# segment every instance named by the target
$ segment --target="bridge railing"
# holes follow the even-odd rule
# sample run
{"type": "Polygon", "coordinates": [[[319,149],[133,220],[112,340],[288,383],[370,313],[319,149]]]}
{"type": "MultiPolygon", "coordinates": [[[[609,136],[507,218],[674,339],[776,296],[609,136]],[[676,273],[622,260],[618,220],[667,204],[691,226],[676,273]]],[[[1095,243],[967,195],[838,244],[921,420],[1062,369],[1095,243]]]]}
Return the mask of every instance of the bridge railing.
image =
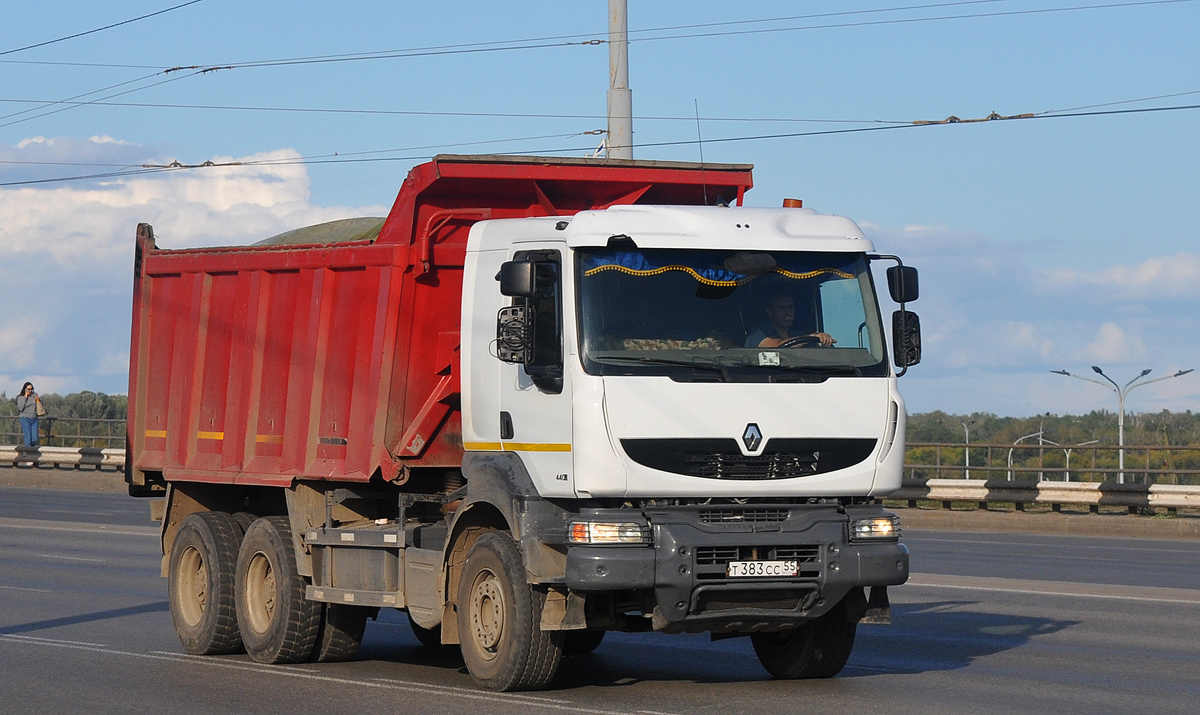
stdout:
{"type": "Polygon", "coordinates": [[[906,452],[905,474],[908,479],[978,479],[1012,481],[1106,482],[1115,481],[1127,484],[1200,485],[1200,446],[1124,446],[1124,469],[1120,465],[1121,447],[1113,445],[997,444],[970,444],[969,449],[961,443],[908,443],[906,452]]]}
{"type": "MultiPolygon", "coordinates": [[[[106,419],[44,416],[39,418],[39,439],[41,446],[108,448],[123,448],[125,444],[126,419],[106,419]]],[[[2,416],[0,420],[0,444],[19,445],[23,441],[18,417],[13,416],[2,416]]]]}

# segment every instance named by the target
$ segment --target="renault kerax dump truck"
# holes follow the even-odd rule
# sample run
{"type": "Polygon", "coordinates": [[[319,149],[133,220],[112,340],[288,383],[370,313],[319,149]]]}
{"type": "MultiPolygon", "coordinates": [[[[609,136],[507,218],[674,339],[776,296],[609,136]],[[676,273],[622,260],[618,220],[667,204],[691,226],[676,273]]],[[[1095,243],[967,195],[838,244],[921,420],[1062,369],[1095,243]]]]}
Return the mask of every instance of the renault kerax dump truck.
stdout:
{"type": "Polygon", "coordinates": [[[497,691],[546,687],[564,656],[596,649],[607,631],[710,632],[713,638],[748,637],[766,670],[780,679],[831,677],[848,659],[858,623],[889,620],[887,586],[905,583],[910,565],[897,520],[877,499],[901,486],[905,411],[895,378],[920,359],[919,322],[903,305],[917,297],[917,274],[893,256],[879,256],[852,220],[799,207],[747,208],[742,199],[752,185],[751,166],[527,157],[441,156],[410,171],[387,219],[354,219],[301,229],[250,246],[169,250],[157,248],[151,225],[138,225],[135,263],[126,479],[132,496],[156,497],[171,615],[184,649],[193,655],[244,652],[262,664],[352,658],[378,609],[406,611],[418,638],[430,647],[456,643],[476,684],[497,691]],[[871,276],[876,261],[884,261],[895,310],[886,329],[871,276]]]}

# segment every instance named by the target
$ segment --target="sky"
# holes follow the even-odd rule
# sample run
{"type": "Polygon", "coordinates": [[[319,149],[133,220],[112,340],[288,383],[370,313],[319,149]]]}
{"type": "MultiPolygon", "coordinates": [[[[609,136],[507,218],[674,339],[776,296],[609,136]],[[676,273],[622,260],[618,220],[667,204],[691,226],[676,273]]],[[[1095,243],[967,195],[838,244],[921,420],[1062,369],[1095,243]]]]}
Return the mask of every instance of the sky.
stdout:
{"type": "MultiPolygon", "coordinates": [[[[924,360],[900,380],[909,411],[986,412],[1014,416],[1116,409],[1115,394],[1050,370],[1088,375],[1096,364],[1123,384],[1148,367],[1153,378],[1200,365],[1200,123],[1200,1],[1090,0],[864,0],[719,3],[700,0],[629,0],[629,75],[634,107],[634,158],[755,164],[747,206],[779,206],[784,196],[857,221],[881,252],[898,254],[920,270],[924,360]],[[1034,118],[921,125],[912,122],[993,115],[1034,118]]],[[[350,216],[385,215],[409,168],[439,153],[517,153],[585,156],[602,141],[609,64],[607,38],[607,0],[506,3],[228,0],[45,0],[8,7],[0,31],[0,284],[7,287],[9,310],[0,311],[0,389],[12,396],[28,378],[43,392],[127,390],[132,254],[137,223],[151,223],[163,248],[244,244],[301,226],[350,216]],[[144,170],[140,167],[236,162],[242,165],[144,170]]],[[[1200,372],[1133,390],[1126,407],[1135,412],[1200,410],[1200,372]]]]}

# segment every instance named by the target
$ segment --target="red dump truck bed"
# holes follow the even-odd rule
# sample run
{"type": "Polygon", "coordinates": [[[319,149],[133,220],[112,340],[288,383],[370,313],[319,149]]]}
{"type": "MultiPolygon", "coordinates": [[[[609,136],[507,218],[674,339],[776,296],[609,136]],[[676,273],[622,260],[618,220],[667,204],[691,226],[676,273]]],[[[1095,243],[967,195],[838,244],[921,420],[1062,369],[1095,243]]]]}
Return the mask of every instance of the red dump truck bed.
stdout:
{"type": "Polygon", "coordinates": [[[527,157],[438,157],[411,170],[377,238],[322,245],[280,245],[176,250],[157,249],[150,225],[137,227],[129,397],[127,478],[132,495],[158,493],[166,480],[286,486],[296,479],[367,481],[374,476],[399,481],[414,467],[459,467],[462,458],[458,360],[462,270],[469,227],[478,220],[562,215],[619,204],[701,204],[720,195],[739,203],[752,184],[750,167],[527,157]]]}

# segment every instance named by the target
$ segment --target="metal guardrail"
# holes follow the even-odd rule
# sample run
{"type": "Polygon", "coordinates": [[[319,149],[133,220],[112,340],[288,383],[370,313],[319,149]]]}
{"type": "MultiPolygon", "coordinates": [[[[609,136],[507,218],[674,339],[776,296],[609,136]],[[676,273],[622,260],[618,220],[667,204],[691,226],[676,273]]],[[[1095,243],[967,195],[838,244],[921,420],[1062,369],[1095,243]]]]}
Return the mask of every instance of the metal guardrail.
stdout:
{"type": "Polygon", "coordinates": [[[1123,473],[1125,483],[1200,485],[1200,446],[1126,446],[1089,444],[1077,445],[1058,445],[1048,441],[1041,444],[972,444],[968,447],[961,443],[908,443],[906,447],[905,474],[910,478],[944,479],[949,478],[978,478],[1023,481],[1099,482],[1120,481],[1123,473]],[[1125,454],[1123,470],[1119,465],[1121,451],[1125,454]]]}
{"type": "Polygon", "coordinates": [[[92,466],[98,469],[108,467],[116,469],[123,469],[125,464],[125,449],[107,448],[0,446],[0,464],[10,463],[14,466],[24,465],[39,466],[51,465],[56,467],[67,466],[78,468],[84,466],[92,466]]]}
{"type": "MultiPolygon", "coordinates": [[[[39,440],[44,446],[77,447],[122,448],[125,444],[126,419],[85,418],[44,416],[39,419],[39,440]]],[[[22,439],[18,418],[14,416],[0,416],[0,443],[11,444],[21,443],[22,439]]]]}
{"type": "Polygon", "coordinates": [[[974,479],[904,479],[902,489],[885,497],[890,500],[908,501],[914,508],[919,500],[942,502],[943,508],[949,508],[953,502],[977,502],[982,509],[995,502],[1013,503],[1019,511],[1027,504],[1050,504],[1055,512],[1062,504],[1087,505],[1094,513],[1102,506],[1127,507],[1132,512],[1145,507],[1165,508],[1171,510],[1181,508],[1200,508],[1200,486],[1160,484],[1118,484],[1110,482],[1082,482],[982,480],[974,479]]]}

